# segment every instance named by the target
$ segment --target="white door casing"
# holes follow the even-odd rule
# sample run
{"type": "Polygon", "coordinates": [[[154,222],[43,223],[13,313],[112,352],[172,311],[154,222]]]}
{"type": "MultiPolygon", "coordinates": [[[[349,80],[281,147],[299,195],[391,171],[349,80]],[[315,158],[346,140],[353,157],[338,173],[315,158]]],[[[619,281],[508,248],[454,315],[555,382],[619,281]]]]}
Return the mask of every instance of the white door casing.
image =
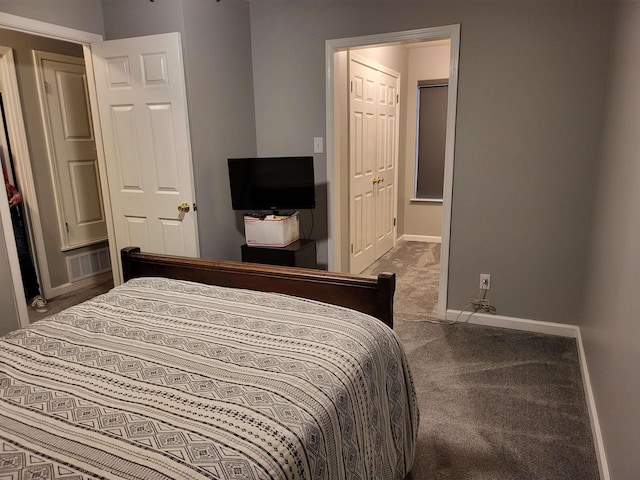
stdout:
{"type": "Polygon", "coordinates": [[[33,51],[44,128],[47,142],[50,170],[52,175],[61,244],[64,251],[101,242],[107,240],[107,231],[100,185],[95,141],[88,95],[86,71],[83,58],[33,51]]]}
{"type": "Polygon", "coordinates": [[[347,235],[345,216],[340,206],[349,199],[348,189],[342,179],[343,166],[349,156],[341,154],[341,138],[342,126],[338,116],[341,111],[336,102],[342,97],[338,92],[342,85],[336,85],[335,81],[340,78],[338,62],[341,53],[355,48],[405,44],[445,39],[450,39],[449,95],[448,99],[443,204],[442,228],[438,302],[438,319],[445,319],[447,303],[451,220],[452,214],[453,173],[455,151],[458,74],[460,43],[460,24],[435,27],[329,40],[325,41],[325,70],[327,79],[326,102],[326,138],[328,194],[328,222],[330,234],[327,244],[329,270],[345,271],[346,267],[345,259],[349,259],[347,235]]]}
{"type": "Polygon", "coordinates": [[[349,268],[352,273],[360,273],[395,245],[395,221],[397,204],[396,193],[396,168],[398,152],[398,95],[399,75],[352,52],[349,56],[349,161],[350,182],[349,191],[350,257],[349,268]]]}
{"type": "Polygon", "coordinates": [[[114,227],[116,250],[129,246],[139,246],[143,251],[197,257],[199,254],[189,128],[181,44],[179,33],[164,34],[94,43],[92,49],[94,72],[114,227]]]}

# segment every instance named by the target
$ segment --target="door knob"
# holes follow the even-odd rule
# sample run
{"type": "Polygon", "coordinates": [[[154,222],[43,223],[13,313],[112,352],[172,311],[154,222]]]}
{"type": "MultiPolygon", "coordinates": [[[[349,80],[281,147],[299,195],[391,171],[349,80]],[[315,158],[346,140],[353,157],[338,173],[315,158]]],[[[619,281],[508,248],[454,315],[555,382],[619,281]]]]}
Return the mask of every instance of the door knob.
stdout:
{"type": "Polygon", "coordinates": [[[373,184],[376,184],[380,182],[380,178],[379,177],[375,177],[374,179],[373,177],[373,184]]]}
{"type": "Polygon", "coordinates": [[[178,206],[178,211],[181,213],[185,213],[189,212],[190,208],[188,203],[185,202],[178,206]]]}

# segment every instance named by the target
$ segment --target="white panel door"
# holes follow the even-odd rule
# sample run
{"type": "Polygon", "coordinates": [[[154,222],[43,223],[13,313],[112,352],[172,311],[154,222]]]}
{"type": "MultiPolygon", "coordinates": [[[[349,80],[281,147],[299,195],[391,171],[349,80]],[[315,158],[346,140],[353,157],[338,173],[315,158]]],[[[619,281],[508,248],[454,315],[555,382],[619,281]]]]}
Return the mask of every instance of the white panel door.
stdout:
{"type": "Polygon", "coordinates": [[[350,131],[349,152],[350,191],[350,272],[359,273],[372,263],[375,259],[375,228],[374,179],[376,171],[376,90],[375,79],[370,77],[368,69],[358,62],[350,61],[350,80],[349,127],[350,131]]]}
{"type": "Polygon", "coordinates": [[[50,54],[45,52],[36,52],[37,69],[42,81],[41,95],[44,121],[50,148],[49,152],[51,168],[54,182],[60,233],[63,249],[67,250],[107,240],[107,233],[97,165],[97,158],[89,104],[86,73],[83,59],[75,57],[50,54]]]}
{"type": "Polygon", "coordinates": [[[191,150],[181,45],[178,32],[158,35],[101,42],[92,45],[95,78],[114,224],[116,246],[118,250],[126,246],[140,246],[142,251],[199,257],[191,150]]]}
{"type": "Polygon", "coordinates": [[[349,65],[350,70],[349,121],[350,135],[349,139],[350,197],[350,272],[359,273],[393,247],[395,236],[396,188],[396,177],[398,126],[397,98],[398,92],[398,78],[368,64],[365,59],[351,53],[349,65]]]}
{"type": "Polygon", "coordinates": [[[398,123],[397,112],[398,79],[384,72],[376,71],[375,76],[377,80],[378,95],[377,112],[377,140],[376,185],[377,189],[376,196],[376,260],[393,247],[395,233],[394,224],[396,200],[396,168],[398,147],[397,142],[398,135],[397,128],[398,123]]]}

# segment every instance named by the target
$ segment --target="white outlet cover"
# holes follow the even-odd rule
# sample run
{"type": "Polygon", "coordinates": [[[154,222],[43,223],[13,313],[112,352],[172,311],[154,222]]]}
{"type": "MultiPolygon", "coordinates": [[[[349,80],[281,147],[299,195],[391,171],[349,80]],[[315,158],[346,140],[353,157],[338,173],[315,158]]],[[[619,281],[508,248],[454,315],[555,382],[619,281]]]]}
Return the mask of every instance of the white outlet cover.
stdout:
{"type": "Polygon", "coordinates": [[[323,153],[323,137],[314,137],[314,153],[319,154],[323,153]]]}

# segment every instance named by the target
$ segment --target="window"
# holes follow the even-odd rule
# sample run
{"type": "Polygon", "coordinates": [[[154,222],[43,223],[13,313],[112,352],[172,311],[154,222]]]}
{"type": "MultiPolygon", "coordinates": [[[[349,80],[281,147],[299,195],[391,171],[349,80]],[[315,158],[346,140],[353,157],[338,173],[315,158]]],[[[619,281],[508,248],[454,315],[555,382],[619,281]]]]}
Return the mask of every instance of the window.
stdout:
{"type": "Polygon", "coordinates": [[[443,190],[445,155],[445,146],[447,115],[448,91],[448,79],[438,80],[419,81],[417,92],[417,118],[415,184],[414,198],[421,200],[432,200],[441,201],[443,197],[443,190]]]}

